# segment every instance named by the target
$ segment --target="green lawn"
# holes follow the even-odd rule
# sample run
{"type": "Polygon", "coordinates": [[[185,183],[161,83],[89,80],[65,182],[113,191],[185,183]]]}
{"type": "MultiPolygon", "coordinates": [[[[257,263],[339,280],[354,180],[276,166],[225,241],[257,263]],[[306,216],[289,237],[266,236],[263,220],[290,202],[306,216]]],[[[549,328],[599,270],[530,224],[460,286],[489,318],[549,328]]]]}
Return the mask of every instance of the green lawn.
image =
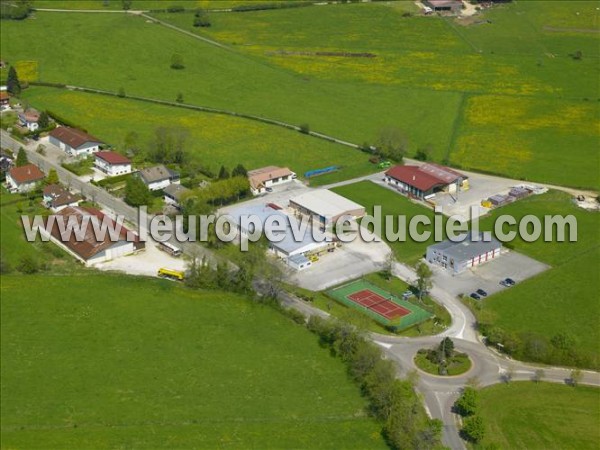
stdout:
{"type": "MultiPolygon", "coordinates": [[[[368,181],[363,181],[331,189],[335,192],[365,207],[367,214],[373,214],[374,206],[381,206],[383,220],[385,223],[385,216],[389,215],[395,217],[406,215],[406,228],[406,242],[392,241],[388,242],[395,256],[399,261],[411,265],[416,264],[424,255],[428,246],[435,242],[433,232],[426,242],[416,242],[408,237],[408,225],[413,216],[422,215],[428,216],[433,224],[434,218],[433,210],[411,201],[398,193],[368,181]]],[[[396,219],[391,230],[396,231],[400,228],[396,219]]],[[[382,223],[382,229],[385,236],[386,224],[382,223]]],[[[445,223],[446,219],[444,215],[441,220],[445,223]]]]}
{"type": "Polygon", "coordinates": [[[300,75],[247,55],[222,49],[137,17],[118,14],[38,13],[35,19],[18,22],[5,22],[2,27],[3,57],[10,61],[36,61],[38,65],[37,79],[100,88],[117,92],[122,86],[126,93],[174,101],[181,92],[186,102],[276,118],[295,124],[308,123],[312,130],[328,133],[359,143],[375,141],[381,128],[390,125],[400,126],[409,137],[412,153],[420,145],[431,143],[435,148],[446,149],[450,142],[455,116],[461,97],[459,93],[418,90],[357,82],[326,81],[300,75]],[[185,70],[170,69],[171,57],[177,53],[183,57],[185,70]]]}
{"type": "Polygon", "coordinates": [[[573,337],[578,351],[588,358],[586,366],[599,367],[598,343],[600,339],[598,323],[600,312],[597,293],[600,286],[600,232],[600,218],[598,213],[589,212],[575,206],[568,194],[556,191],[551,191],[546,194],[529,198],[499,209],[482,221],[481,229],[490,229],[491,222],[500,214],[510,214],[518,220],[526,214],[531,214],[541,218],[545,215],[570,214],[576,216],[578,227],[578,241],[573,243],[547,242],[539,241],[532,243],[516,240],[512,242],[515,250],[553,266],[550,270],[492,296],[484,301],[484,309],[492,312],[495,318],[494,323],[502,329],[524,335],[537,334],[550,338],[561,332],[573,337]]]}
{"type": "Polygon", "coordinates": [[[90,274],[85,277],[55,276],[2,276],[2,369],[2,441],[5,448],[305,448],[385,448],[378,425],[366,415],[365,402],[354,385],[348,378],[343,364],[318,347],[317,338],[270,308],[253,303],[242,297],[224,293],[191,291],[169,281],[110,275],[90,274]]]}
{"type": "Polygon", "coordinates": [[[123,148],[126,135],[133,130],[138,134],[138,144],[143,148],[147,147],[158,127],[182,127],[189,131],[186,149],[196,161],[217,173],[222,164],[230,169],[241,163],[249,170],[267,165],[287,166],[301,176],[308,170],[335,165],[343,166],[341,170],[326,177],[316,177],[310,183],[314,185],[358,176],[378,170],[376,166],[370,163],[366,154],[348,147],[309,137],[297,132],[252,121],[220,115],[199,112],[119,98],[47,88],[35,87],[26,91],[25,99],[38,108],[60,112],[61,116],[79,125],[117,148],[123,148]]]}
{"type": "Polygon", "coordinates": [[[486,435],[480,448],[488,448],[492,445],[496,448],[525,448],[533,450],[553,449],[596,449],[600,440],[600,429],[597,425],[600,421],[600,389],[582,386],[575,388],[567,386],[548,383],[515,382],[508,384],[500,384],[480,390],[480,414],[486,425],[486,435]]]}

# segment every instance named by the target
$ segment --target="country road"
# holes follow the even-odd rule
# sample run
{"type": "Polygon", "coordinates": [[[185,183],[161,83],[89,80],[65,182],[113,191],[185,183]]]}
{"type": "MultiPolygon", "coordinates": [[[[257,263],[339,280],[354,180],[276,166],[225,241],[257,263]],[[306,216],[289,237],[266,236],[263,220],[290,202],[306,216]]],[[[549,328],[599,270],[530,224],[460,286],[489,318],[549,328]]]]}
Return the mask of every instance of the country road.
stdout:
{"type": "MultiPolygon", "coordinates": [[[[370,338],[382,348],[386,357],[398,363],[398,375],[405,376],[416,368],[413,359],[419,349],[432,347],[440,342],[441,338],[447,336],[452,338],[458,350],[468,353],[474,365],[469,372],[463,375],[454,377],[442,377],[430,375],[419,371],[418,391],[422,394],[425,405],[430,415],[441,420],[444,424],[443,433],[443,443],[453,449],[462,449],[466,447],[460,436],[457,416],[452,412],[452,405],[469,379],[476,378],[480,386],[486,386],[511,380],[531,380],[540,367],[544,370],[543,380],[558,383],[565,383],[569,378],[571,369],[541,366],[537,366],[509,359],[485,346],[481,341],[477,332],[475,318],[468,308],[454,296],[446,292],[434,284],[430,291],[433,299],[442,305],[451,313],[452,325],[437,336],[411,338],[371,333],[370,338]]],[[[2,147],[11,149],[15,154],[21,146],[26,150],[29,160],[47,173],[53,168],[57,171],[61,182],[101,205],[110,213],[121,215],[134,226],[138,225],[137,209],[131,207],[102,189],[80,180],[73,174],[35,151],[38,143],[23,144],[15,140],[2,129],[0,133],[2,147]]],[[[306,316],[316,315],[327,318],[329,314],[286,292],[282,292],[279,297],[284,306],[297,309],[306,316]]],[[[412,282],[416,277],[413,268],[396,262],[393,267],[393,274],[406,282],[412,282]]],[[[215,258],[211,251],[194,243],[178,243],[188,255],[204,255],[215,258]]],[[[600,372],[584,371],[581,383],[600,387],[600,372]]],[[[350,181],[368,179],[375,175],[371,175],[350,181]]],[[[260,291],[260,282],[255,287],[260,291]]]]}

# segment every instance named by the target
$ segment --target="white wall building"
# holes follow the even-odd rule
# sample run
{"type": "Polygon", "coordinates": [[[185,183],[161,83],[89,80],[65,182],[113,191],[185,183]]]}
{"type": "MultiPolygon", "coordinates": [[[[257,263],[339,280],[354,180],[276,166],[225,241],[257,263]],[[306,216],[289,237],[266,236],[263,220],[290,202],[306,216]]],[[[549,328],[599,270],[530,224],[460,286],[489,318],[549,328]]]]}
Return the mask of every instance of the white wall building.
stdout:
{"type": "Polygon", "coordinates": [[[85,156],[99,151],[102,141],[78,129],[66,127],[57,127],[49,133],[49,142],[64,151],[71,156],[85,156]]]}
{"type": "Polygon", "coordinates": [[[274,166],[269,166],[249,171],[247,175],[253,195],[257,195],[266,192],[267,188],[270,188],[274,186],[290,182],[296,178],[296,174],[287,168],[282,168],[274,166]]]}
{"type": "Polygon", "coordinates": [[[127,174],[132,172],[132,165],[130,160],[124,156],[116,152],[110,151],[95,152],[95,167],[110,177],[127,174]]]}

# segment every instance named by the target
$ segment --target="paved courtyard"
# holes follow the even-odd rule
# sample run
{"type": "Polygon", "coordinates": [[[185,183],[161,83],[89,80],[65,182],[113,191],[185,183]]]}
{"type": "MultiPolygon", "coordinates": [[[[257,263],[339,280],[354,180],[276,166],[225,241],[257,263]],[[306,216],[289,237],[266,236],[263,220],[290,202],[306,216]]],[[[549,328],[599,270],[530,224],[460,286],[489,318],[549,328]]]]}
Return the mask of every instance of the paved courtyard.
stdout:
{"type": "Polygon", "coordinates": [[[547,265],[514,251],[503,250],[502,254],[496,259],[458,274],[454,274],[436,265],[429,265],[433,270],[433,282],[442,289],[455,296],[462,294],[468,295],[480,288],[484,290],[490,295],[507,288],[500,285],[500,281],[506,278],[511,278],[519,283],[548,269],[547,265]]]}

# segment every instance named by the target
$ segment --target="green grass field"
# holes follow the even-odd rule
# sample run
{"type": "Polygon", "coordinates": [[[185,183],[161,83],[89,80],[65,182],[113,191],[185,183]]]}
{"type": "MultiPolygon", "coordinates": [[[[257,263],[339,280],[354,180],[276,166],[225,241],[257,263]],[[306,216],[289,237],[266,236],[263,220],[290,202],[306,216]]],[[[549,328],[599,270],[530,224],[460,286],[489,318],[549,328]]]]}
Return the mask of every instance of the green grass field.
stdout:
{"type": "Polygon", "coordinates": [[[489,449],[492,444],[495,448],[560,449],[596,449],[600,436],[600,410],[598,406],[600,402],[600,389],[582,386],[575,388],[567,386],[548,383],[515,382],[507,385],[501,384],[486,388],[480,391],[480,414],[486,423],[486,435],[480,447],[489,449]]]}
{"type": "Polygon", "coordinates": [[[366,154],[348,147],[309,137],[300,133],[243,119],[182,109],[119,98],[47,88],[35,87],[26,92],[25,99],[36,107],[60,112],[61,116],[77,124],[117,148],[122,148],[126,135],[133,130],[139,135],[138,141],[142,148],[148,147],[157,127],[181,127],[189,131],[186,149],[195,160],[217,173],[222,164],[231,169],[241,162],[248,170],[268,165],[288,166],[301,177],[308,170],[337,165],[344,166],[341,170],[326,177],[316,177],[310,181],[313,185],[361,175],[378,170],[376,166],[370,163],[366,154]]]}
{"type": "Polygon", "coordinates": [[[85,277],[55,276],[2,276],[2,401],[2,446],[8,448],[175,448],[385,448],[376,423],[366,415],[364,400],[347,376],[343,364],[318,347],[317,338],[268,307],[253,304],[246,299],[226,293],[191,291],[168,281],[109,275],[91,274],[85,277]]]}
{"type": "Polygon", "coordinates": [[[38,13],[35,20],[4,23],[2,29],[3,57],[11,61],[38,60],[39,79],[100,88],[117,92],[122,86],[128,94],[144,96],[174,101],[180,91],[188,103],[210,106],[279,119],[295,124],[308,123],[312,130],[328,133],[360,143],[375,141],[381,128],[390,125],[400,126],[409,137],[413,153],[419,145],[430,143],[436,148],[445,149],[450,143],[455,115],[461,98],[460,94],[398,88],[390,89],[386,86],[353,82],[331,82],[303,76],[235,51],[228,51],[139,18],[118,14],[38,13]],[[170,69],[171,58],[174,53],[181,54],[186,67],[183,71],[170,69]],[[35,45],[24,44],[25,36],[34,41],[35,45]]]}

